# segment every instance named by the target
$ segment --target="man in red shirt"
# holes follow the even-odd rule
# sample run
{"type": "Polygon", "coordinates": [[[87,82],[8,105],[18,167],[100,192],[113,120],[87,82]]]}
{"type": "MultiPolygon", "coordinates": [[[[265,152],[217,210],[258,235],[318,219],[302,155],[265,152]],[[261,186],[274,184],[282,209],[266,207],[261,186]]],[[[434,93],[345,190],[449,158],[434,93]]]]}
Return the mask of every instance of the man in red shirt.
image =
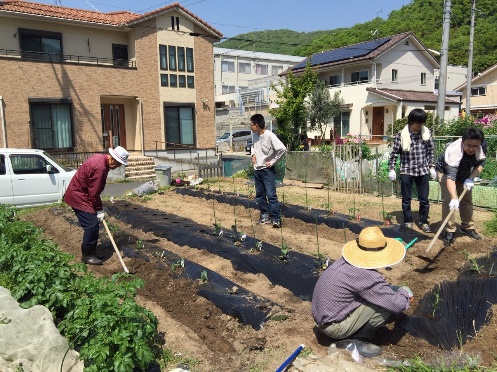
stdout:
{"type": "Polygon", "coordinates": [[[119,146],[113,149],[109,147],[109,154],[96,154],[87,159],[78,169],[71,181],[64,196],[64,200],[68,205],[72,207],[80,223],[84,230],[83,241],[81,246],[82,254],[82,262],[93,265],[101,265],[102,261],[96,256],[96,248],[99,235],[99,222],[103,220],[105,216],[100,195],[105,188],[107,176],[110,169],[115,169],[123,165],[127,166],[128,153],[123,147],[119,146]]]}

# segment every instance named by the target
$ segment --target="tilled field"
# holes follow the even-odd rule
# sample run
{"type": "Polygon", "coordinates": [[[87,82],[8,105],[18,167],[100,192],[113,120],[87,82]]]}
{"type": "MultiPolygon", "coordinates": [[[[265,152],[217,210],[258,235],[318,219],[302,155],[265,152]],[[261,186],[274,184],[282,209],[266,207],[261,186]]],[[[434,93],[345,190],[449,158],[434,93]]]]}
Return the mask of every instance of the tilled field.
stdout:
{"type": "MultiPolygon", "coordinates": [[[[139,291],[139,301],[157,315],[167,346],[183,356],[193,358],[199,363],[191,369],[198,371],[268,371],[276,369],[301,343],[323,358],[331,341],[315,335],[309,300],[320,270],[317,252],[333,261],[340,257],[344,242],[355,238],[362,227],[372,224],[381,225],[387,235],[401,237],[406,241],[412,237],[419,237],[402,263],[382,272],[392,284],[411,286],[416,298],[407,314],[417,314],[420,298],[443,280],[455,280],[464,269],[468,269],[471,258],[482,257],[492,252],[494,243],[490,238],[476,243],[465,237],[459,237],[453,246],[445,247],[439,241],[428,255],[424,253],[433,235],[407,235],[398,229],[398,224],[386,228],[379,223],[379,212],[384,208],[395,216],[401,216],[399,199],[385,198],[382,205],[381,198],[364,195],[355,196],[293,186],[278,189],[280,200],[284,200],[282,229],[274,229],[268,225],[259,226],[254,223],[260,217],[253,200],[245,196],[250,194],[249,185],[229,182],[212,187],[180,193],[173,189],[161,195],[103,202],[117,245],[124,250],[126,264],[133,274],[145,279],[145,288],[139,291]],[[348,221],[347,215],[352,207],[360,211],[362,221],[348,221]],[[323,211],[329,197],[336,215],[330,217],[323,211]],[[289,246],[288,258],[282,257],[280,250],[282,241],[289,246]],[[219,224],[224,232],[223,237],[217,237],[214,223],[219,224]],[[262,241],[262,251],[254,249],[256,241],[262,241]],[[184,259],[185,268],[173,264],[184,259]],[[221,194],[221,190],[232,190],[231,195],[221,194]],[[244,242],[240,239],[243,234],[248,235],[244,242]],[[223,304],[223,310],[213,303],[223,304]]],[[[493,353],[497,335],[496,321],[492,317],[488,324],[477,331],[475,337],[454,352],[443,351],[421,339],[392,332],[393,323],[380,333],[379,343],[383,346],[384,353],[379,360],[366,360],[367,365],[376,367],[383,358],[400,361],[418,356],[429,362],[442,357],[448,362],[463,355],[478,356],[481,365],[490,365],[494,360],[493,353]]],[[[57,207],[34,211],[22,217],[45,229],[46,237],[56,242],[63,251],[73,254],[79,261],[82,232],[70,208],[57,207]]],[[[103,266],[88,268],[98,276],[108,276],[123,269],[103,228],[98,252],[106,258],[103,266]]],[[[440,205],[433,205],[431,213],[432,229],[436,230],[440,224],[440,205]]],[[[492,213],[482,210],[475,214],[479,231],[492,213]]]]}

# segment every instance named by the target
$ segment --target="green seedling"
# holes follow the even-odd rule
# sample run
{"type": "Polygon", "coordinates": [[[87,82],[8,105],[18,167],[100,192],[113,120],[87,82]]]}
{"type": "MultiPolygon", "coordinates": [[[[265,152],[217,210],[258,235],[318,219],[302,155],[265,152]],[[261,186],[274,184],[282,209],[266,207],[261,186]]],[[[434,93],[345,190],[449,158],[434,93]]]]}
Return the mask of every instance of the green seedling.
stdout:
{"type": "Polygon", "coordinates": [[[470,263],[471,269],[471,270],[476,271],[480,275],[483,270],[483,264],[481,267],[478,263],[476,259],[477,258],[472,257],[470,253],[465,248],[462,252],[465,254],[470,263]]]}
{"type": "Polygon", "coordinates": [[[251,254],[252,253],[257,251],[261,251],[262,249],[262,241],[258,240],[256,240],[255,245],[254,247],[250,249],[251,254]]]}
{"type": "Polygon", "coordinates": [[[208,278],[208,275],[206,270],[203,270],[200,275],[200,281],[203,283],[207,282],[208,278]]]}
{"type": "Polygon", "coordinates": [[[433,295],[435,295],[435,301],[434,299],[433,307],[432,316],[435,316],[435,314],[439,307],[441,299],[439,292],[437,292],[433,295]]]}
{"type": "Polygon", "coordinates": [[[271,316],[271,320],[278,321],[283,321],[288,319],[289,317],[286,315],[276,315],[272,317],[271,316]]]}
{"type": "Polygon", "coordinates": [[[144,248],[144,244],[142,239],[138,239],[136,242],[136,248],[141,250],[142,249],[144,248]]]}
{"type": "Polygon", "coordinates": [[[173,271],[177,270],[175,269],[180,267],[183,268],[184,268],[184,260],[182,257],[181,259],[176,262],[177,263],[172,264],[172,271],[173,271]]]}
{"type": "Polygon", "coordinates": [[[0,315],[0,324],[7,324],[11,323],[11,319],[7,318],[7,317],[2,315],[1,317],[0,315]]]}
{"type": "Polygon", "coordinates": [[[283,242],[280,247],[281,253],[279,257],[282,261],[286,261],[288,258],[289,247],[288,246],[286,242],[283,242]]]}

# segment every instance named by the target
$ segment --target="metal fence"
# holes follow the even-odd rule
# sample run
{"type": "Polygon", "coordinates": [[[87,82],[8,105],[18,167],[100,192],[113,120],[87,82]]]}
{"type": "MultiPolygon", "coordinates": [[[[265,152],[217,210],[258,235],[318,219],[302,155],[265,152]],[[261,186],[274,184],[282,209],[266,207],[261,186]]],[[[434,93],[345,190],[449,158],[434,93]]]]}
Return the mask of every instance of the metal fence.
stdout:
{"type": "MultiPolygon", "coordinates": [[[[285,177],[311,183],[321,183],[329,186],[331,190],[347,193],[365,193],[388,196],[401,196],[400,185],[398,181],[391,182],[388,177],[388,161],[391,150],[387,142],[371,144],[367,144],[358,140],[357,142],[336,143],[323,147],[324,151],[295,151],[287,153],[286,158],[285,177]]],[[[484,182],[476,186],[473,192],[473,204],[481,207],[497,208],[497,188],[488,186],[484,182]]],[[[460,137],[435,137],[435,161],[445,149],[446,145],[460,137]]],[[[439,183],[431,180],[429,199],[440,202],[441,194],[439,183]]],[[[413,198],[417,198],[417,190],[413,186],[413,198]]],[[[496,154],[487,154],[487,157],[493,158],[496,154]]]]}

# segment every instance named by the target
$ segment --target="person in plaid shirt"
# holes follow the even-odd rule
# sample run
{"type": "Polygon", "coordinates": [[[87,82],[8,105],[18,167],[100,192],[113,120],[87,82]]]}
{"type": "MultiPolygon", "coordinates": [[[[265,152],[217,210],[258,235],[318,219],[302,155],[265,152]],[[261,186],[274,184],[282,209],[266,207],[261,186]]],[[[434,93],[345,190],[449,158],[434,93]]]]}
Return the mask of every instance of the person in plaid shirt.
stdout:
{"type": "Polygon", "coordinates": [[[419,210],[419,227],[423,232],[430,233],[431,231],[428,221],[429,209],[429,178],[436,179],[437,175],[435,170],[434,155],[434,145],[430,130],[425,125],[427,116],[425,111],[421,109],[413,109],[408,116],[408,123],[395,137],[392,151],[390,155],[388,164],[389,168],[389,180],[394,181],[397,177],[395,167],[398,155],[400,155],[400,176],[402,200],[402,207],[405,227],[409,229],[413,229],[413,218],[411,209],[412,189],[413,182],[415,183],[418,191],[418,197],[420,205],[419,210]]]}

